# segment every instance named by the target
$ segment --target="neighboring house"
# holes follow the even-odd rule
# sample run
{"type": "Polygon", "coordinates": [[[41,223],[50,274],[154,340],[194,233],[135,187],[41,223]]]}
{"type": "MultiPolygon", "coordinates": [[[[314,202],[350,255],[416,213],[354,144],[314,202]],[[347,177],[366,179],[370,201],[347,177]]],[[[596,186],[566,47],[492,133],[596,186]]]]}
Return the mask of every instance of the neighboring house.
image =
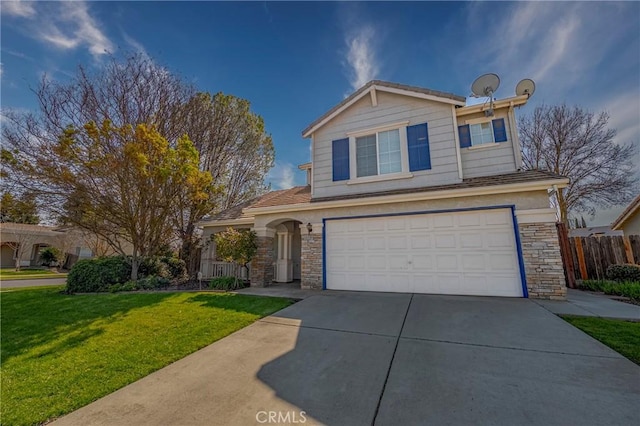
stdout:
{"type": "Polygon", "coordinates": [[[595,226],[591,227],[570,229],[569,232],[569,237],[588,237],[615,236],[621,236],[623,235],[622,231],[616,230],[612,230],[611,226],[595,226]]]}
{"type": "MultiPolygon", "coordinates": [[[[12,223],[0,223],[0,267],[5,268],[15,267],[18,257],[21,266],[37,266],[41,265],[40,254],[45,247],[55,247],[67,254],[67,261],[65,267],[69,267],[78,259],[94,257],[95,253],[94,241],[96,237],[88,238],[86,233],[72,229],[39,225],[12,223]]],[[[113,254],[113,250],[98,254],[113,254]]]]}
{"type": "Polygon", "coordinates": [[[623,232],[625,236],[634,235],[640,235],[640,195],[638,195],[627,207],[616,220],[612,223],[611,228],[614,230],[619,230],[623,232]]]}
{"type": "MultiPolygon", "coordinates": [[[[269,193],[202,221],[205,239],[229,226],[254,229],[258,236],[258,252],[251,264],[250,280],[253,287],[300,279],[302,288],[319,289],[550,298],[565,298],[566,291],[555,223],[555,210],[550,208],[548,189],[567,187],[569,179],[541,171],[521,171],[522,163],[513,108],[526,104],[527,95],[494,101],[494,116],[487,116],[488,105],[465,106],[465,97],[382,81],[371,81],[305,128],[303,136],[311,139],[311,162],[299,167],[307,172],[307,185],[269,193]]],[[[202,273],[207,278],[224,265],[217,261],[213,242],[202,254],[202,273]]]]}

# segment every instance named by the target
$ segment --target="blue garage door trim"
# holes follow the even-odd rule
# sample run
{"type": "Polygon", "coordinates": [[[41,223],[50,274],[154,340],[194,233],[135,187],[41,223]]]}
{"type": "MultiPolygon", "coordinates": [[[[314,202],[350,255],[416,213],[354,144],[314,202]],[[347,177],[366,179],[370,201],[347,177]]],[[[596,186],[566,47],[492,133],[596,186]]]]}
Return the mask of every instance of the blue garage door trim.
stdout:
{"type": "Polygon", "coordinates": [[[528,294],[525,270],[520,237],[519,234],[517,219],[515,213],[515,205],[499,205],[497,206],[476,207],[466,208],[407,212],[387,214],[360,215],[354,216],[343,216],[339,217],[323,218],[322,241],[322,282],[323,290],[326,290],[326,222],[332,220],[355,219],[365,218],[386,217],[415,215],[422,214],[430,214],[472,211],[504,209],[510,209],[511,213],[515,239],[522,290],[524,298],[529,298],[528,294]]]}

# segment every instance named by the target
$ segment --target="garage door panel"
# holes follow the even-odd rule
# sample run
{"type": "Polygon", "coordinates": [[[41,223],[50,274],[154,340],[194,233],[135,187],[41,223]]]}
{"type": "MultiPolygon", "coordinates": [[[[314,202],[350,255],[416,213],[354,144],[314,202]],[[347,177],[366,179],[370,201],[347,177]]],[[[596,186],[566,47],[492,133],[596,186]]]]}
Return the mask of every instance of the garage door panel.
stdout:
{"type": "Polygon", "coordinates": [[[384,231],[386,230],[385,223],[384,219],[380,218],[378,219],[374,219],[367,222],[366,227],[367,231],[384,231]]]}
{"type": "Polygon", "coordinates": [[[365,248],[365,242],[364,238],[360,237],[353,237],[355,238],[348,239],[346,244],[349,250],[361,250],[365,248]]]}
{"type": "Polygon", "coordinates": [[[496,231],[494,232],[486,233],[485,240],[487,243],[487,248],[491,249],[498,248],[514,248],[513,234],[505,231],[496,231]]]}
{"type": "Polygon", "coordinates": [[[429,254],[414,254],[411,256],[412,260],[412,266],[414,270],[433,270],[433,255],[429,254]]]}
{"type": "Polygon", "coordinates": [[[382,250],[386,251],[386,237],[382,236],[378,236],[374,237],[367,237],[366,240],[366,245],[367,249],[372,250],[382,250]]]}
{"type": "Polygon", "coordinates": [[[328,220],[325,227],[326,259],[326,281],[328,289],[407,292],[447,294],[490,295],[522,297],[518,260],[511,213],[509,209],[496,209],[461,212],[334,220],[328,220]]]}
{"type": "Polygon", "coordinates": [[[484,238],[482,233],[478,232],[464,232],[459,235],[460,247],[464,249],[471,249],[469,248],[482,249],[483,245],[484,238]]]}
{"type": "Polygon", "coordinates": [[[439,234],[435,236],[435,249],[441,249],[456,248],[456,236],[453,234],[439,234]]]}
{"type": "Polygon", "coordinates": [[[387,268],[387,257],[384,255],[370,255],[367,257],[368,269],[379,270],[386,270],[387,268]]]}
{"type": "Polygon", "coordinates": [[[467,254],[462,257],[462,266],[465,271],[469,270],[482,271],[486,270],[487,262],[487,257],[483,254],[467,254]]]}
{"type": "Polygon", "coordinates": [[[412,235],[410,236],[411,240],[410,245],[411,249],[427,249],[431,248],[431,237],[428,235],[412,235]]]}
{"type": "Polygon", "coordinates": [[[450,215],[440,214],[438,215],[434,215],[432,221],[433,219],[433,226],[435,229],[442,228],[452,228],[454,224],[454,218],[450,215]]]}
{"type": "Polygon", "coordinates": [[[347,262],[349,270],[355,271],[364,270],[366,267],[366,257],[363,255],[349,255],[348,258],[347,262]]]}
{"type": "Polygon", "coordinates": [[[409,220],[409,228],[412,230],[423,230],[430,229],[431,227],[431,221],[429,216],[425,215],[422,216],[412,217],[409,220]]]}
{"type": "Polygon", "coordinates": [[[436,256],[436,269],[439,271],[456,271],[458,268],[458,256],[455,254],[440,254],[436,256]]]}
{"type": "Polygon", "coordinates": [[[462,227],[477,227],[483,224],[483,216],[476,214],[470,214],[460,214],[458,217],[458,225],[462,227]]]}
{"type": "Polygon", "coordinates": [[[389,236],[387,241],[387,245],[389,249],[394,250],[403,250],[407,248],[407,236],[402,235],[398,236],[394,235],[395,236],[389,236]]]}
{"type": "Polygon", "coordinates": [[[491,210],[493,211],[488,211],[484,213],[485,221],[486,225],[497,225],[512,226],[512,215],[510,211],[506,210],[491,210]]]}
{"type": "Polygon", "coordinates": [[[390,255],[388,256],[389,264],[389,269],[394,270],[407,270],[408,268],[408,262],[407,255],[390,255]]]}
{"type": "Polygon", "coordinates": [[[489,264],[492,270],[497,271],[512,271],[516,272],[518,270],[517,265],[517,260],[516,256],[512,253],[491,253],[489,256],[489,264]]]}
{"type": "Polygon", "coordinates": [[[396,231],[405,230],[406,228],[406,219],[404,218],[392,218],[387,221],[387,230],[392,230],[396,231]]]}

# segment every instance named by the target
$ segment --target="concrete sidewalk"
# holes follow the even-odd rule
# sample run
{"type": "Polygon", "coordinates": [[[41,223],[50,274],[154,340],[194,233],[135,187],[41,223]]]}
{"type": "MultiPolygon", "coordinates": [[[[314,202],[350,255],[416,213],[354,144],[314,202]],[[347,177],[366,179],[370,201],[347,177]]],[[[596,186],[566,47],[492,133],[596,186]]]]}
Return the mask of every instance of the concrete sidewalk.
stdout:
{"type": "Polygon", "coordinates": [[[640,306],[632,304],[614,300],[608,296],[596,294],[584,291],[572,289],[568,289],[567,301],[557,301],[535,300],[534,301],[556,315],[572,315],[592,317],[597,317],[640,321],[640,306]]]}
{"type": "Polygon", "coordinates": [[[486,297],[437,296],[383,293],[323,292],[303,300],[56,421],[54,425],[125,425],[150,426],[284,424],[372,425],[427,424],[638,425],[640,417],[636,407],[640,396],[640,367],[530,300],[486,297]]]}
{"type": "Polygon", "coordinates": [[[60,278],[56,277],[46,278],[29,279],[15,280],[0,280],[0,288],[4,289],[13,288],[19,288],[34,287],[45,286],[62,285],[66,284],[67,279],[66,277],[60,278]]]}

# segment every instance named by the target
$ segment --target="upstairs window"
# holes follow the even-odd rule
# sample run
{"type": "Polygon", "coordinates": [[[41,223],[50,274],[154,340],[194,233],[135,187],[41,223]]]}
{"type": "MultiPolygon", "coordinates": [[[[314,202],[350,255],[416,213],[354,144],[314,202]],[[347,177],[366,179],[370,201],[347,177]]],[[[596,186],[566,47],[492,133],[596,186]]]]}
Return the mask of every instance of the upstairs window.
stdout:
{"type": "Polygon", "coordinates": [[[470,130],[471,142],[472,146],[490,143],[494,143],[494,139],[493,128],[491,122],[484,122],[470,125],[470,130]]]}
{"type": "Polygon", "coordinates": [[[400,134],[398,129],[395,129],[355,138],[356,150],[356,161],[357,177],[363,177],[393,173],[398,173],[402,171],[402,165],[400,141],[400,134]]]}
{"type": "Polygon", "coordinates": [[[459,133],[460,147],[464,148],[467,147],[504,142],[508,141],[505,125],[505,121],[502,117],[498,119],[488,120],[470,120],[473,122],[458,127],[459,133]]]}
{"type": "Polygon", "coordinates": [[[332,157],[333,181],[347,181],[347,184],[368,182],[384,180],[409,178],[413,176],[410,172],[422,171],[431,169],[431,163],[427,123],[408,126],[409,122],[405,121],[377,128],[348,133],[346,138],[332,141],[332,157]]]}

